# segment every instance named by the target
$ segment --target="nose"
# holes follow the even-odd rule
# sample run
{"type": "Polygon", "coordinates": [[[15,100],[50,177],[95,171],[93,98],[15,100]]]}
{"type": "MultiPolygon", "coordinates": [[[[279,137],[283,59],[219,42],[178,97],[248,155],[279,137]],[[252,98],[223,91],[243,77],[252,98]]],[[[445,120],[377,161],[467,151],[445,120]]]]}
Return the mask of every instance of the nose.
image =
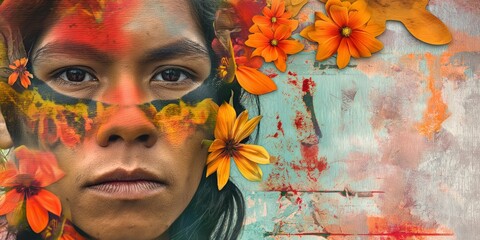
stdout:
{"type": "Polygon", "coordinates": [[[140,144],[148,148],[153,146],[156,142],[158,138],[158,133],[155,127],[151,121],[149,121],[144,112],[140,110],[138,106],[134,105],[130,105],[128,106],[120,106],[117,112],[115,111],[104,119],[98,128],[96,139],[99,146],[106,147],[113,143],[122,141],[126,144],[140,144]]]}

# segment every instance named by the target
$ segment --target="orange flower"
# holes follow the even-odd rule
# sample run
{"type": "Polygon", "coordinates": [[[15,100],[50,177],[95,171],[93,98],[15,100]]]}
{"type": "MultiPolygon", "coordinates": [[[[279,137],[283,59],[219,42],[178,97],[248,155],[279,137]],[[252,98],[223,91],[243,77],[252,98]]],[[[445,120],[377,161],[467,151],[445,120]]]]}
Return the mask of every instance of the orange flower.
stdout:
{"type": "Polygon", "coordinates": [[[251,56],[250,49],[246,47],[241,47],[237,45],[235,51],[230,38],[227,43],[229,54],[231,56],[222,58],[222,63],[218,69],[220,77],[229,83],[233,81],[234,78],[236,78],[241,87],[251,94],[260,95],[272,92],[277,89],[276,85],[270,77],[257,70],[262,64],[261,59],[257,57],[252,58],[251,56]],[[243,52],[245,56],[236,56],[234,52],[243,52]]]}
{"type": "Polygon", "coordinates": [[[21,59],[14,61],[14,63],[8,66],[13,70],[8,79],[8,84],[12,85],[20,78],[21,85],[25,88],[27,88],[31,83],[30,78],[33,78],[33,76],[30,72],[26,70],[27,62],[28,64],[28,59],[26,58],[21,58],[21,59]]]}
{"type": "Polygon", "coordinates": [[[8,164],[7,169],[0,173],[0,185],[8,190],[5,195],[1,196],[0,203],[0,215],[7,215],[7,219],[11,225],[15,225],[19,220],[22,215],[23,208],[25,203],[26,218],[32,230],[37,233],[46,228],[49,221],[49,212],[59,216],[61,213],[61,204],[59,199],[53,194],[43,188],[57,181],[65,175],[58,167],[55,157],[52,153],[31,151],[24,146],[15,149],[16,158],[18,159],[18,171],[13,163],[8,164]]]}
{"type": "MultiPolygon", "coordinates": [[[[284,4],[285,2],[285,7],[288,12],[291,12],[293,18],[294,17],[295,17],[303,7],[304,5],[308,3],[308,0],[283,0],[284,4]]],[[[267,3],[269,3],[273,2],[273,0],[267,0],[267,3]]]]}
{"type": "MultiPolygon", "coordinates": [[[[368,8],[372,15],[371,21],[378,25],[381,29],[380,33],[384,32],[386,20],[391,20],[400,21],[415,38],[427,43],[436,45],[447,44],[452,40],[452,36],[446,25],[440,20],[426,9],[429,0],[404,0],[400,1],[382,0],[367,0],[368,4],[368,8]]],[[[323,2],[327,2],[327,0],[319,0],[323,2]]],[[[358,0],[348,0],[354,2],[358,0]]]]}
{"type": "Polygon", "coordinates": [[[228,180],[230,172],[230,162],[232,157],[242,175],[250,181],[260,181],[262,177],[262,172],[257,164],[268,164],[270,157],[268,153],[263,147],[255,145],[241,143],[241,141],[250,135],[258,124],[262,116],[258,116],[248,120],[248,112],[244,111],[236,119],[236,114],[235,110],[230,104],[224,103],[219,107],[216,125],[214,133],[215,139],[208,149],[210,153],[207,159],[207,171],[206,176],[208,177],[216,171],[218,188],[220,190],[224,187],[228,180]]]}
{"type": "Polygon", "coordinates": [[[378,34],[378,27],[374,25],[368,25],[370,19],[370,15],[365,9],[365,3],[362,1],[358,1],[350,5],[350,3],[337,0],[327,1],[326,10],[330,18],[319,12],[316,13],[317,19],[314,28],[308,28],[302,31],[301,35],[306,36],[311,40],[315,41],[319,43],[316,59],[322,61],[337,53],[337,65],[340,69],[346,67],[350,60],[351,56],[356,58],[363,57],[370,57],[372,53],[379,51],[383,48],[383,44],[375,38],[377,32],[378,34]]]}
{"type": "MultiPolygon", "coordinates": [[[[290,19],[292,17],[292,13],[285,11],[285,2],[280,0],[272,0],[271,7],[264,7],[263,12],[262,10],[263,15],[257,15],[252,18],[253,22],[259,26],[272,28],[275,29],[281,25],[286,25],[290,27],[293,32],[298,26],[298,21],[290,19]]],[[[253,26],[255,28],[257,27],[253,26]]]]}
{"type": "Polygon", "coordinates": [[[245,44],[256,49],[253,51],[252,56],[262,56],[266,62],[274,62],[276,67],[281,71],[285,73],[286,67],[286,62],[287,54],[294,54],[300,52],[305,47],[301,43],[296,40],[292,40],[288,39],[291,35],[292,32],[289,26],[284,25],[280,25],[278,28],[274,29],[259,26],[260,32],[251,34],[245,44]]]}

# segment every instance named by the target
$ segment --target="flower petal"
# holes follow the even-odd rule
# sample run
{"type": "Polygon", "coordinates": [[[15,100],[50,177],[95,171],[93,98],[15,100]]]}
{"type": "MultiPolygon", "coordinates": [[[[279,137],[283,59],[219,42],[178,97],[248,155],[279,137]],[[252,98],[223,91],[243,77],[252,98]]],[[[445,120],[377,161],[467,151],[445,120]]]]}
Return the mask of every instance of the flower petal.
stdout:
{"type": "Polygon", "coordinates": [[[355,0],[357,1],[353,2],[349,9],[349,11],[364,11],[366,10],[368,5],[367,4],[364,0],[355,0]]]}
{"type": "Polygon", "coordinates": [[[363,31],[370,33],[374,36],[378,36],[384,32],[385,30],[385,22],[382,23],[384,24],[381,24],[377,21],[372,21],[372,18],[368,23],[366,27],[362,29],[364,30],[363,31]]]}
{"type": "Polygon", "coordinates": [[[267,76],[261,72],[256,69],[244,66],[239,66],[236,71],[236,75],[238,83],[248,92],[252,94],[259,95],[268,93],[276,90],[277,88],[276,84],[267,76]]]}
{"type": "Polygon", "coordinates": [[[9,162],[7,164],[7,169],[1,172],[0,173],[0,186],[5,187],[13,187],[13,186],[17,185],[16,181],[16,176],[18,173],[13,163],[9,162]]]}
{"type": "Polygon", "coordinates": [[[332,19],[339,27],[348,26],[348,9],[345,7],[341,7],[336,5],[332,5],[329,12],[332,19]]]}
{"type": "Polygon", "coordinates": [[[48,224],[49,217],[48,215],[48,211],[38,203],[38,202],[31,198],[29,198],[26,202],[26,212],[27,220],[30,226],[35,233],[38,233],[45,229],[48,224]]]}
{"type": "Polygon", "coordinates": [[[405,16],[400,20],[411,34],[418,39],[429,44],[440,45],[449,43],[452,39],[452,35],[445,24],[435,16],[426,10],[424,9],[415,9],[409,12],[412,14],[405,16]]]}
{"type": "Polygon", "coordinates": [[[270,39],[265,36],[264,34],[260,33],[254,33],[249,35],[247,41],[245,41],[245,45],[255,48],[264,47],[267,45],[270,45],[270,39]]]}
{"type": "Polygon", "coordinates": [[[286,57],[281,56],[280,55],[278,59],[274,61],[274,63],[276,67],[279,71],[284,72],[286,71],[286,57]]]}
{"type": "Polygon", "coordinates": [[[275,39],[279,41],[285,39],[289,38],[291,35],[292,31],[289,26],[284,25],[280,25],[274,32],[273,40],[274,39],[275,39]]]}
{"type": "Polygon", "coordinates": [[[277,48],[278,47],[268,46],[262,51],[261,55],[265,60],[267,62],[271,62],[277,59],[279,54],[277,48]]]}
{"type": "Polygon", "coordinates": [[[324,42],[320,43],[318,47],[316,56],[316,60],[321,61],[322,61],[332,56],[337,50],[339,45],[342,38],[338,35],[337,35],[333,37],[324,42]]]}
{"type": "Polygon", "coordinates": [[[19,162],[19,172],[31,175],[38,181],[40,182],[40,186],[43,187],[47,186],[57,181],[63,177],[64,173],[58,166],[55,155],[50,152],[45,152],[29,150],[26,146],[22,146],[15,149],[15,154],[19,162]]]}
{"type": "Polygon", "coordinates": [[[208,150],[208,152],[212,152],[224,149],[226,144],[225,145],[225,141],[222,139],[215,139],[210,146],[208,150]]]}
{"type": "Polygon", "coordinates": [[[345,68],[348,64],[350,60],[351,54],[350,56],[349,49],[347,43],[347,39],[345,38],[343,38],[337,51],[337,65],[339,69],[341,69],[345,68]]]}
{"type": "Polygon", "coordinates": [[[370,52],[373,53],[379,51],[383,48],[383,44],[373,36],[373,35],[363,31],[353,31],[351,35],[350,36],[355,43],[359,43],[362,44],[369,49],[370,52]]]}
{"type": "Polygon", "coordinates": [[[15,71],[11,73],[8,79],[8,84],[11,85],[12,85],[17,81],[19,74],[17,71],[15,71]]]}
{"type": "Polygon", "coordinates": [[[262,177],[262,172],[257,163],[249,161],[249,160],[244,157],[240,155],[238,155],[233,158],[236,165],[241,174],[247,179],[251,181],[261,181],[262,177]]]}
{"type": "Polygon", "coordinates": [[[256,145],[248,144],[239,144],[241,145],[237,147],[237,152],[249,160],[255,162],[259,164],[269,164],[270,162],[270,156],[268,152],[266,151],[264,147],[256,145]]]}
{"type": "Polygon", "coordinates": [[[310,25],[306,27],[300,32],[300,36],[302,36],[302,37],[307,39],[308,40],[313,42],[314,40],[311,38],[310,38],[309,34],[315,30],[315,26],[314,25],[310,25]]]}
{"type": "Polygon", "coordinates": [[[46,190],[42,189],[37,193],[39,194],[31,196],[29,200],[35,200],[40,206],[44,208],[48,211],[60,217],[62,209],[61,204],[61,203],[57,196],[54,194],[46,190]]]}
{"type": "Polygon", "coordinates": [[[24,88],[28,88],[28,87],[31,83],[29,76],[30,76],[30,75],[27,70],[26,72],[24,72],[21,76],[21,84],[24,88]]]}
{"type": "Polygon", "coordinates": [[[348,26],[352,29],[356,29],[360,27],[365,25],[370,19],[370,15],[368,12],[362,11],[364,12],[356,11],[353,11],[349,12],[349,22],[348,26]]]}
{"type": "Polygon", "coordinates": [[[279,42],[277,46],[283,50],[286,54],[295,54],[303,50],[304,49],[304,45],[298,41],[296,40],[283,40],[279,42]]]}
{"type": "Polygon", "coordinates": [[[293,31],[298,28],[299,22],[300,21],[294,20],[293,20],[285,18],[281,18],[277,19],[277,24],[281,25],[285,25],[290,27],[290,31],[293,31]]]}
{"type": "Polygon", "coordinates": [[[262,117],[263,116],[256,116],[248,121],[244,124],[238,130],[234,136],[234,140],[238,143],[250,135],[251,135],[254,130],[259,123],[262,117]]]}
{"type": "Polygon", "coordinates": [[[215,125],[214,135],[216,139],[221,139],[225,141],[231,138],[232,133],[230,132],[233,126],[234,122],[236,118],[236,114],[235,110],[231,105],[227,103],[223,103],[219,108],[217,115],[216,126],[215,125]]]}
{"type": "Polygon", "coordinates": [[[264,26],[268,26],[272,23],[270,18],[269,18],[265,16],[259,15],[255,15],[257,16],[253,16],[252,20],[255,24],[264,26]]]}
{"type": "Polygon", "coordinates": [[[23,203],[24,194],[18,192],[14,189],[9,191],[6,194],[1,196],[0,199],[0,216],[11,212],[15,210],[15,209],[18,205],[23,203]]]}
{"type": "Polygon", "coordinates": [[[356,47],[356,46],[350,38],[345,38],[349,51],[350,55],[356,58],[359,58],[360,56],[360,54],[356,47]]]}
{"type": "Polygon", "coordinates": [[[28,59],[26,58],[21,58],[19,62],[21,66],[25,66],[24,67],[27,65],[28,61],[28,59]]]}
{"type": "Polygon", "coordinates": [[[221,190],[225,186],[228,181],[230,172],[230,159],[226,160],[224,160],[219,163],[217,171],[217,180],[218,190],[221,190]]]}
{"type": "Polygon", "coordinates": [[[225,157],[223,156],[227,154],[224,154],[223,148],[222,150],[217,150],[210,153],[209,154],[207,158],[206,164],[210,164],[214,161],[215,161],[220,158],[225,157]]]}
{"type": "Polygon", "coordinates": [[[208,177],[212,174],[217,171],[219,166],[222,161],[228,161],[230,160],[230,156],[226,155],[224,155],[219,158],[215,159],[217,160],[211,161],[208,165],[207,163],[206,177],[208,177]]]}
{"type": "MultiPolygon", "coordinates": [[[[237,141],[236,137],[240,132],[243,128],[245,124],[248,120],[249,115],[248,114],[248,110],[244,110],[237,118],[235,121],[233,129],[233,135],[235,142],[240,142],[238,141],[237,141]]],[[[241,139],[240,140],[241,142],[241,139]]]]}

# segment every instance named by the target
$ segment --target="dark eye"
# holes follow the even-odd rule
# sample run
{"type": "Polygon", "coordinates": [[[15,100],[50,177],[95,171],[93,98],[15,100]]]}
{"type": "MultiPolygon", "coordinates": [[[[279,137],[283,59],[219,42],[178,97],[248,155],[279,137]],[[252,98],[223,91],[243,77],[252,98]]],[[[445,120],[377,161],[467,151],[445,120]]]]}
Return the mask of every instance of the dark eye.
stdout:
{"type": "Polygon", "coordinates": [[[63,71],[58,74],[58,77],[62,79],[63,80],[71,82],[83,82],[96,80],[94,76],[86,71],[81,69],[75,68],[71,68],[63,71]]]}
{"type": "Polygon", "coordinates": [[[176,82],[183,81],[189,78],[190,78],[190,74],[180,69],[176,69],[172,68],[173,69],[167,69],[160,72],[156,74],[153,78],[154,80],[170,82],[176,82]]]}

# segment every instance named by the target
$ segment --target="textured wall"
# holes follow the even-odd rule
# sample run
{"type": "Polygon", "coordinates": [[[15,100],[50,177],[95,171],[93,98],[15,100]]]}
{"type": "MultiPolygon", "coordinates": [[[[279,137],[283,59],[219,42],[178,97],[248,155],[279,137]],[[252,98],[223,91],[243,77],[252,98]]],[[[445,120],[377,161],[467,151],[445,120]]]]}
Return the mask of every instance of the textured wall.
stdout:
{"type": "MultiPolygon", "coordinates": [[[[271,73],[279,88],[277,92],[260,97],[262,119],[259,143],[266,147],[273,156],[274,165],[263,166],[264,180],[261,184],[245,181],[235,169],[232,176],[243,190],[247,204],[247,218],[242,239],[478,239],[480,180],[480,119],[480,0],[431,0],[428,9],[448,26],[453,36],[453,41],[447,46],[432,46],[414,39],[399,22],[388,22],[386,32],[378,38],[384,43],[384,49],[369,59],[352,59],[348,67],[342,70],[336,69],[334,57],[323,62],[314,62],[313,44],[305,52],[289,57],[287,73],[279,74],[272,65],[265,65],[264,70],[271,73]]],[[[310,0],[298,17],[309,20],[302,25],[312,24],[313,11],[323,10],[323,4],[310,0]]]]}

